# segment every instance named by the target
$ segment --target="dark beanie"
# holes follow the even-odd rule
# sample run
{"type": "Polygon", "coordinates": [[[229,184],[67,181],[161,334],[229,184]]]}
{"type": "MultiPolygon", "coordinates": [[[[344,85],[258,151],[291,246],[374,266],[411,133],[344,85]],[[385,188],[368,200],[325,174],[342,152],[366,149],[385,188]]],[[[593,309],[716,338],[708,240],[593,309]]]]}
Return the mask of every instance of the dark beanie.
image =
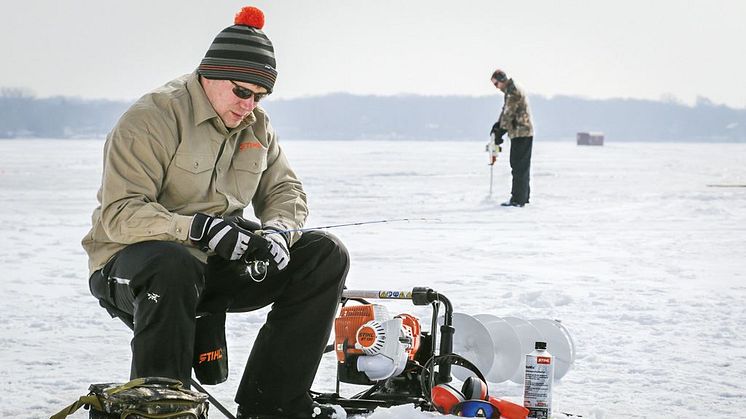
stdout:
{"type": "Polygon", "coordinates": [[[254,7],[244,7],[235,17],[233,26],[227,27],[217,35],[198,68],[198,73],[202,76],[209,79],[230,80],[252,83],[263,87],[271,92],[275,83],[277,75],[273,45],[266,35],[261,30],[264,25],[264,14],[258,9],[254,7]]]}

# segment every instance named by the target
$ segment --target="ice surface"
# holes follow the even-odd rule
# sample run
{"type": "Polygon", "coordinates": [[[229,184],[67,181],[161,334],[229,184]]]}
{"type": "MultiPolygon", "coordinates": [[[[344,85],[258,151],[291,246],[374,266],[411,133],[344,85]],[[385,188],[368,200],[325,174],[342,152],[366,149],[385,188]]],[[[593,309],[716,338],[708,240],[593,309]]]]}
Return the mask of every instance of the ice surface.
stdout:
{"type": "MultiPolygon", "coordinates": [[[[708,184],[746,184],[746,144],[613,143],[598,148],[537,140],[534,147],[531,203],[524,208],[503,208],[498,205],[508,197],[510,178],[506,152],[500,156],[494,174],[495,194],[489,198],[489,170],[483,142],[365,142],[283,141],[288,156],[305,183],[311,206],[310,226],[392,218],[438,218],[440,222],[393,223],[335,229],[353,257],[347,286],[356,289],[406,289],[427,285],[447,295],[459,312],[530,318],[558,318],[570,329],[577,345],[576,364],[554,388],[555,410],[596,418],[721,418],[742,416],[746,408],[746,303],[746,188],[711,188],[708,184]]],[[[89,140],[0,140],[0,376],[0,418],[46,418],[84,393],[90,383],[127,380],[129,372],[129,331],[100,308],[87,289],[86,257],[79,243],[89,226],[100,178],[102,141],[89,140]]],[[[254,337],[267,311],[229,315],[228,330],[231,374],[228,382],[209,389],[231,409],[236,409],[232,399],[254,337]]],[[[330,354],[322,362],[314,389],[334,390],[334,356],[330,354]]],[[[371,419],[434,417],[404,406],[375,412],[371,419]]],[[[508,382],[490,386],[496,396],[520,401],[522,386],[508,382]]],[[[389,306],[392,312],[409,312],[429,319],[429,312],[399,302],[389,306]]],[[[362,388],[342,385],[342,393],[349,396],[362,388]]],[[[88,417],[82,410],[72,417],[88,417]]]]}

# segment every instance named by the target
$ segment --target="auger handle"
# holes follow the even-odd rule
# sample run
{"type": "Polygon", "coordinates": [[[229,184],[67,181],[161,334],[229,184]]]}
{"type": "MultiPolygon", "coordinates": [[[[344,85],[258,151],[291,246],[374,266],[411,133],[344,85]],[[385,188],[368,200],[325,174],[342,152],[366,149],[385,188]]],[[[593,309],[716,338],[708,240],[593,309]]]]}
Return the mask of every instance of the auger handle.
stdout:
{"type": "Polygon", "coordinates": [[[395,290],[351,290],[347,289],[343,290],[342,297],[350,299],[378,299],[401,300],[411,300],[414,305],[427,305],[436,301],[442,301],[444,297],[428,287],[414,287],[411,291],[395,290]]]}

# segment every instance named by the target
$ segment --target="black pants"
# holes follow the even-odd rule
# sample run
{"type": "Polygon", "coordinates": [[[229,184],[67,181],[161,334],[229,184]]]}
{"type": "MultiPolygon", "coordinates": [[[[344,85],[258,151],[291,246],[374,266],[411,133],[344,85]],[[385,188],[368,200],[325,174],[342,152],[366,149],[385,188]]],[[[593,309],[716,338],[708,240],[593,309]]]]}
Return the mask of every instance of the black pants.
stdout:
{"type": "Polygon", "coordinates": [[[525,204],[529,202],[530,194],[530,168],[533,137],[519,137],[511,139],[510,152],[510,163],[512,171],[512,178],[511,201],[520,204],[525,204]]]}
{"type": "Polygon", "coordinates": [[[256,282],[243,275],[246,266],[239,262],[228,262],[216,256],[211,257],[205,265],[192,256],[181,244],[163,241],[149,241],[130,245],[121,251],[101,270],[94,273],[90,279],[91,293],[134,317],[134,336],[131,343],[132,353],[131,378],[158,376],[174,378],[188,384],[191,376],[196,313],[251,311],[274,303],[254,343],[236,397],[236,402],[243,406],[260,405],[278,406],[311,404],[308,394],[329,337],[349,266],[349,257],[346,249],[334,236],[321,232],[305,232],[291,250],[291,259],[286,269],[280,272],[270,272],[264,281],[256,282]]]}

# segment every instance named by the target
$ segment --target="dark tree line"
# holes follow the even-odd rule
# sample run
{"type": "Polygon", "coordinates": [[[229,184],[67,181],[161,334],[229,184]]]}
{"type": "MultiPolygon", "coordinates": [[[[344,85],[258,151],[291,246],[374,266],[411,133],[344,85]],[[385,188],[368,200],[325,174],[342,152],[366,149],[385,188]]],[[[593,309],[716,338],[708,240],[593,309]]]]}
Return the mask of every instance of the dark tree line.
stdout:
{"type": "MultiPolygon", "coordinates": [[[[502,103],[500,95],[484,97],[450,96],[367,96],[344,94],[330,95],[284,100],[268,100],[264,103],[279,134],[285,139],[412,139],[435,140],[486,140],[491,126],[498,114],[502,103]]],[[[538,139],[573,139],[578,131],[603,131],[608,141],[746,141],[746,109],[737,109],[716,105],[702,98],[694,107],[673,102],[623,99],[596,100],[564,96],[549,98],[531,95],[530,100],[538,139]]],[[[104,136],[130,104],[126,102],[101,100],[92,101],[66,97],[36,98],[20,89],[0,89],[0,138],[99,138],[104,136]]]]}
{"type": "Polygon", "coordinates": [[[26,92],[18,89],[1,89],[0,94],[0,138],[71,138],[80,137],[93,138],[105,135],[129,105],[129,103],[103,100],[87,100],[65,97],[57,97],[41,99],[32,96],[26,92]]]}

